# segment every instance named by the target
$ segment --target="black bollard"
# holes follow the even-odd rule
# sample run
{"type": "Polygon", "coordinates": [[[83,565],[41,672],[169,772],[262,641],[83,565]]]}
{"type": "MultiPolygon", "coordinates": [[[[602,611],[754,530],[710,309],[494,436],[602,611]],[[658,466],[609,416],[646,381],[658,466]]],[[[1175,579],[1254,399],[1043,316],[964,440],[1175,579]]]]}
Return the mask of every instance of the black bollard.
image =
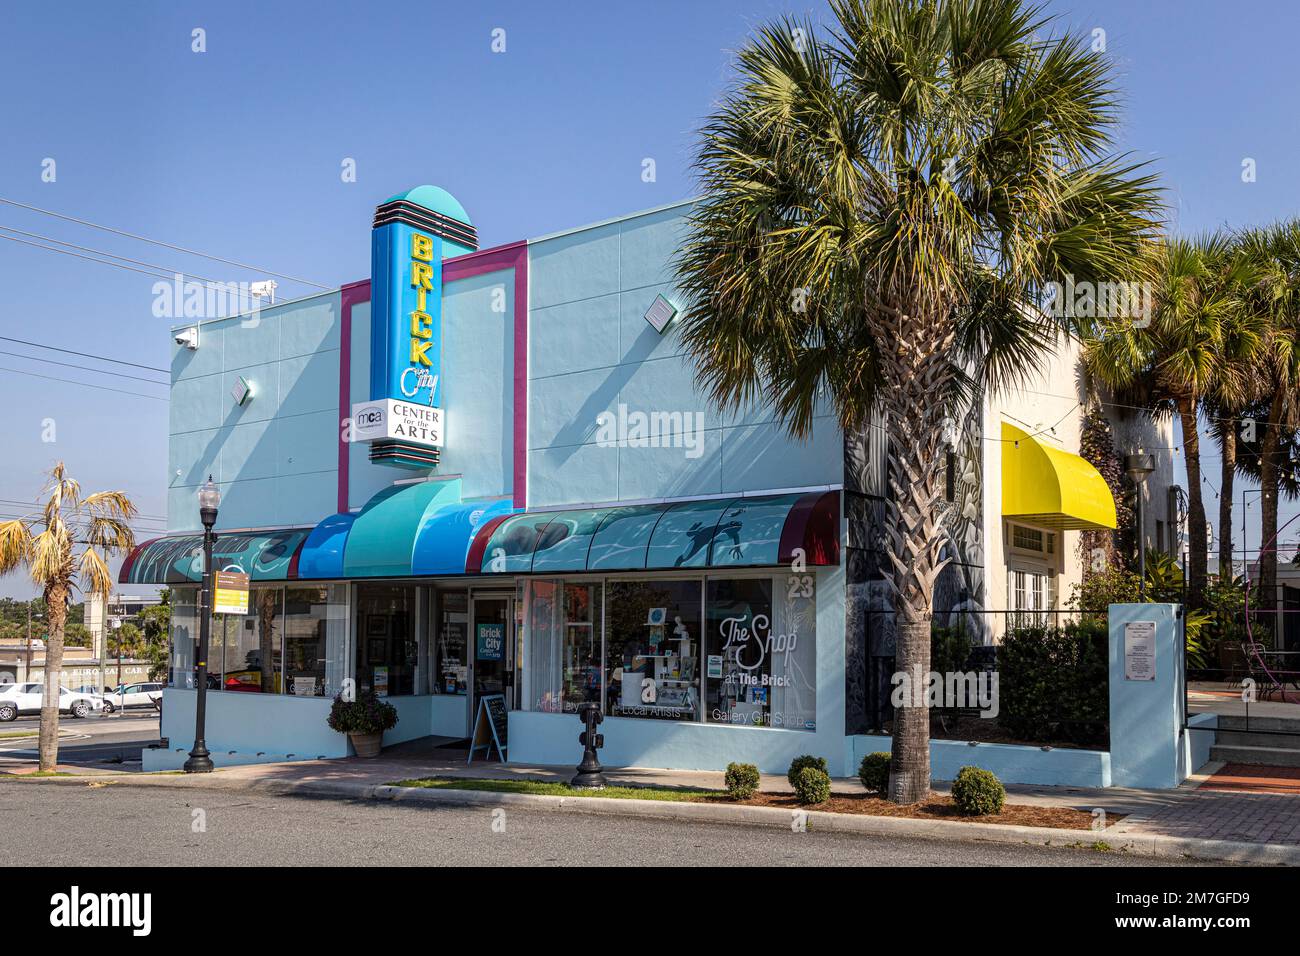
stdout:
{"type": "Polygon", "coordinates": [[[570,781],[573,788],[600,789],[606,787],[606,780],[601,772],[602,768],[597,758],[596,750],[604,745],[603,734],[596,733],[596,727],[604,720],[599,704],[589,702],[581,705],[578,710],[578,715],[585,725],[585,730],[579,737],[579,741],[584,747],[582,762],[577,766],[578,774],[570,781]]]}

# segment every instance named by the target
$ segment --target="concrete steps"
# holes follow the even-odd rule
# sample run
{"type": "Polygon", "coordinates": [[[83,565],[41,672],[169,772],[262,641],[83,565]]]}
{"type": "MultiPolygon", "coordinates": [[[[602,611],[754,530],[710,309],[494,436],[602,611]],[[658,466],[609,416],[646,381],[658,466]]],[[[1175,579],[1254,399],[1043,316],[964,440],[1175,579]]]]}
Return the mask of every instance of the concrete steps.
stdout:
{"type": "Polygon", "coordinates": [[[1238,716],[1219,716],[1215,743],[1210,749],[1211,760],[1258,766],[1300,767],[1300,717],[1254,717],[1249,720],[1238,716]]]}

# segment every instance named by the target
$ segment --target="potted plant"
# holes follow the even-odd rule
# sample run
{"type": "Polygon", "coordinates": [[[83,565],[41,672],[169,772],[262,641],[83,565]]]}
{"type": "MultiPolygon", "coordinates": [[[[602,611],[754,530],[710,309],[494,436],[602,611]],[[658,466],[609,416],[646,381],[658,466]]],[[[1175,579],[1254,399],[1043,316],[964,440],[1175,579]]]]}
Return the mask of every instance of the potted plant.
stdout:
{"type": "Polygon", "coordinates": [[[383,732],[395,726],[398,721],[396,707],[367,690],[358,694],[355,700],[344,700],[342,695],[335,697],[327,721],[329,727],[337,732],[347,734],[358,757],[376,757],[381,749],[383,732]]]}

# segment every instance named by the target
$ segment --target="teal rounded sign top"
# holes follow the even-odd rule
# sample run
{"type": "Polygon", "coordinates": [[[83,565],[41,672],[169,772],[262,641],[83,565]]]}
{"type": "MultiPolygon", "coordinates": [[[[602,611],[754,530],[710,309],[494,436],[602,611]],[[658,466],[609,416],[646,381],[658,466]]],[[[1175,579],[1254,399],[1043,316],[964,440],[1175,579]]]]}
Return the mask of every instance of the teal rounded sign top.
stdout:
{"type": "Polygon", "coordinates": [[[421,185],[392,196],[386,202],[405,200],[468,225],[473,225],[462,205],[447,190],[431,185],[421,185]]]}

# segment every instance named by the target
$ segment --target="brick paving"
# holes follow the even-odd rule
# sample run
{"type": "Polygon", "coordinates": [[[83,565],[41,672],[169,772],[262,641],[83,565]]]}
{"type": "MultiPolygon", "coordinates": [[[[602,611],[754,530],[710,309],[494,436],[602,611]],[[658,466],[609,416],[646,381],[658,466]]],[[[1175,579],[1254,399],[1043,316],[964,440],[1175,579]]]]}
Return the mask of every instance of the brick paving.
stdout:
{"type": "Polygon", "coordinates": [[[1300,796],[1300,767],[1272,767],[1227,763],[1201,784],[1200,789],[1205,790],[1290,794],[1300,796]]]}
{"type": "Polygon", "coordinates": [[[1123,821],[1119,826],[1128,832],[1211,840],[1220,840],[1300,846],[1300,795],[1201,789],[1180,791],[1176,802],[1135,819],[1123,821]]]}

